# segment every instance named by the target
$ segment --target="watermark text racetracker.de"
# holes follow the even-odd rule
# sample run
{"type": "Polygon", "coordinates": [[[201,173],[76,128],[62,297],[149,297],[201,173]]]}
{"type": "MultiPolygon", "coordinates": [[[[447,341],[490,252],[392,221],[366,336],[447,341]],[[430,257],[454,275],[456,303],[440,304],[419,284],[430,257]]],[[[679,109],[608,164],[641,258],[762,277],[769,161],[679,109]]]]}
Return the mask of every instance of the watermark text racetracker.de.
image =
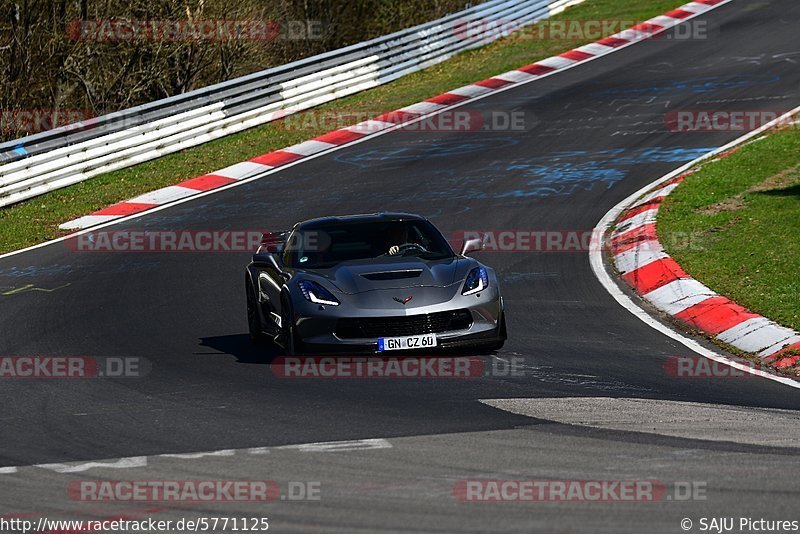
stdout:
{"type": "Polygon", "coordinates": [[[664,114],[664,123],[667,129],[672,132],[694,132],[698,133],[721,132],[747,132],[752,131],[779,119],[776,128],[800,128],[800,114],[792,116],[786,116],[788,110],[739,110],[705,109],[703,110],[673,110],[664,114]]]}
{"type": "Polygon", "coordinates": [[[500,19],[467,18],[456,21],[453,30],[458,40],[477,41],[484,39],[486,34],[495,34],[510,35],[508,39],[519,41],[598,41],[602,39],[627,30],[626,39],[633,40],[645,38],[682,41],[693,40],[703,41],[717,34],[718,28],[710,24],[708,20],[698,19],[689,21],[673,28],[668,32],[662,32],[661,28],[645,21],[624,19],[566,20],[544,20],[532,25],[523,26],[518,19],[500,19]]]}
{"type": "Polygon", "coordinates": [[[270,365],[271,373],[280,378],[366,379],[465,379],[485,377],[511,377],[524,376],[525,372],[524,357],[494,358],[489,361],[483,357],[471,356],[445,357],[412,356],[392,357],[364,356],[338,356],[282,356],[275,359],[270,365]]]}
{"type": "Polygon", "coordinates": [[[702,481],[679,481],[668,484],[659,480],[519,480],[475,479],[458,481],[453,488],[453,494],[456,499],[463,502],[644,502],[706,500],[707,483],[702,481]]]}
{"type": "Polygon", "coordinates": [[[70,39],[78,41],[115,42],[163,41],[168,42],[233,41],[256,41],[267,42],[277,40],[322,40],[329,30],[324,22],[319,20],[290,20],[282,21],[270,19],[215,19],[193,20],[161,19],[163,20],[111,18],[107,19],[72,20],[67,25],[67,33],[70,39]]]}
{"type": "MultiPolygon", "coordinates": [[[[665,362],[663,367],[665,375],[672,378],[688,379],[697,378],[717,378],[730,379],[753,378],[758,377],[757,373],[747,371],[740,368],[733,367],[724,362],[715,361],[702,356],[688,355],[686,356],[670,356],[665,362]]],[[[753,371],[766,371],[766,367],[758,363],[747,361],[741,361],[740,364],[753,371]]]]}
{"type": "MultiPolygon", "coordinates": [[[[481,110],[459,108],[445,110],[417,120],[418,114],[398,110],[387,112],[375,110],[340,110],[336,111],[314,110],[301,113],[287,115],[281,122],[285,130],[314,132],[320,130],[329,131],[352,127],[355,132],[368,135],[385,129],[386,123],[395,124],[409,122],[398,129],[399,132],[444,132],[451,133],[527,131],[532,129],[541,122],[535,114],[525,111],[481,110]]],[[[443,104],[453,104],[459,101],[455,100],[443,104]]]]}
{"type": "Polygon", "coordinates": [[[23,378],[44,379],[78,379],[101,378],[142,378],[152,370],[150,361],[141,357],[103,357],[81,356],[53,356],[37,355],[35,356],[0,356],[0,379],[19,379],[23,378]]]}
{"type": "Polygon", "coordinates": [[[196,503],[211,502],[216,503],[239,502],[268,502],[280,500],[297,501],[321,501],[321,481],[294,481],[280,482],[273,480],[73,480],[67,484],[67,495],[70,500],[85,502],[172,502],[196,503]]]}
{"type": "MultiPolygon", "coordinates": [[[[483,230],[470,229],[451,232],[449,240],[455,249],[468,240],[477,239],[482,241],[483,251],[490,252],[589,252],[602,250],[607,243],[603,239],[603,233],[590,230],[532,229],[493,229],[483,230]]],[[[661,250],[664,244],[674,249],[691,250],[703,250],[702,233],[676,231],[659,235],[659,240],[643,241],[639,246],[639,250],[647,250],[649,246],[654,250],[661,250]]]]}
{"type": "Polygon", "coordinates": [[[0,130],[3,134],[21,132],[33,133],[50,130],[57,128],[72,129],[85,128],[84,122],[95,119],[96,115],[92,110],[70,109],[40,109],[6,109],[0,110],[0,130]]]}
{"type": "Polygon", "coordinates": [[[65,242],[65,246],[75,252],[226,252],[255,252],[261,244],[272,239],[272,233],[259,230],[101,230],[70,236],[65,242]]]}

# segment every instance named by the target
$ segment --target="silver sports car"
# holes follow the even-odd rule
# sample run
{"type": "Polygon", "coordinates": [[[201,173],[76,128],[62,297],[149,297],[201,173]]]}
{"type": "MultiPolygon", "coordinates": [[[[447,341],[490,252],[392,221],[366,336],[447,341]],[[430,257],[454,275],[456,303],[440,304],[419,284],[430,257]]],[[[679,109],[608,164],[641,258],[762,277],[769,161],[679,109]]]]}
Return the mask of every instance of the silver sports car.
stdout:
{"type": "Polygon", "coordinates": [[[466,255],[483,247],[480,240],[466,240],[459,255],[431,222],[419,216],[399,212],[314,219],[296,224],[291,231],[266,235],[245,276],[249,330],[253,340],[271,339],[289,354],[332,352],[369,353],[392,351],[430,352],[438,348],[456,348],[470,351],[499,349],[507,338],[502,299],[495,271],[466,255]]]}

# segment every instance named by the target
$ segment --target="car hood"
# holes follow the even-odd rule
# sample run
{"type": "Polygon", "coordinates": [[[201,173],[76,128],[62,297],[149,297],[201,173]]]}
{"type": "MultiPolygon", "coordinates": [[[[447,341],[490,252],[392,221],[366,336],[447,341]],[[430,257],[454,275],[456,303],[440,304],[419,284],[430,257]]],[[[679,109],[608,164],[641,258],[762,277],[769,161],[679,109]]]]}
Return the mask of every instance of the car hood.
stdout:
{"type": "Polygon", "coordinates": [[[471,268],[478,265],[476,261],[468,258],[451,258],[446,260],[428,261],[417,258],[386,258],[379,261],[343,263],[329,269],[313,271],[317,275],[323,277],[338,290],[346,294],[355,294],[375,290],[423,287],[445,287],[464,279],[471,268]]]}

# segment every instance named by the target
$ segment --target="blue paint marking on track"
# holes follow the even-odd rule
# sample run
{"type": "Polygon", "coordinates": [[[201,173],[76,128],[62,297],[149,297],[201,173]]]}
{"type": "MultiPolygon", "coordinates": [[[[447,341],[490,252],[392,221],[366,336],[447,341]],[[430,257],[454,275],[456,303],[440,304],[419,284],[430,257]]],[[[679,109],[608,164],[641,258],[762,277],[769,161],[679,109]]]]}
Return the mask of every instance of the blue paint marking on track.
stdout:
{"type": "Polygon", "coordinates": [[[683,80],[671,80],[654,84],[601,90],[591,94],[599,97],[605,96],[660,95],[690,92],[696,94],[715,93],[728,89],[735,89],[760,85],[771,85],[779,82],[782,78],[777,75],[764,76],[708,77],[694,78],[683,80]]]}
{"type": "MultiPolygon", "coordinates": [[[[582,149],[558,151],[522,159],[492,159],[483,166],[461,171],[443,166],[418,171],[427,178],[425,188],[407,192],[403,196],[403,205],[414,201],[422,211],[427,203],[436,204],[443,200],[526,201],[536,198],[567,197],[576,193],[598,189],[609,190],[625,178],[633,165],[660,163],[680,163],[692,160],[717,147],[656,146],[634,150],[620,148],[600,150],[582,149]],[[511,176],[515,177],[513,190],[502,184],[511,176]]],[[[380,149],[373,148],[342,152],[334,158],[343,163],[371,169],[398,166],[431,157],[456,157],[474,150],[497,150],[500,155],[503,147],[517,145],[521,140],[503,137],[430,143],[417,142],[380,149]]],[[[216,199],[196,202],[179,211],[152,215],[136,223],[145,228],[172,228],[192,220],[194,210],[204,211],[207,223],[224,230],[229,227],[231,213],[257,213],[265,211],[265,203],[260,197],[270,181],[257,181],[243,186],[244,197],[253,197],[252,202],[233,201],[221,203],[216,199]]],[[[383,192],[380,186],[383,179],[380,172],[363,174],[360,180],[325,189],[325,199],[346,211],[344,207],[352,200],[354,192],[368,189],[375,205],[388,209],[397,203],[396,195],[383,192]]],[[[293,206],[301,208],[306,204],[301,197],[292,200],[293,206]]],[[[297,177],[300,183],[313,179],[313,175],[297,177]]]]}
{"type": "MultiPolygon", "coordinates": [[[[488,193],[485,197],[498,199],[540,197],[567,196],[580,191],[589,191],[599,186],[609,190],[627,176],[629,167],[640,164],[667,163],[690,161],[710,151],[715,147],[688,148],[684,147],[651,147],[632,151],[617,149],[598,151],[581,150],[558,152],[548,156],[541,156],[522,162],[501,163],[474,171],[486,181],[491,181],[491,176],[506,176],[514,174],[528,180],[525,187],[506,191],[496,191],[488,193]]],[[[462,177],[468,179],[471,190],[480,185],[480,180],[471,180],[467,177],[462,177]]]]}
{"type": "MultiPolygon", "coordinates": [[[[531,165],[524,169],[523,174],[536,176],[533,180],[527,181],[527,187],[498,194],[495,198],[518,197],[566,196],[580,190],[591,190],[599,183],[610,189],[618,182],[625,178],[626,172],[618,168],[604,168],[600,162],[594,161],[579,163],[571,163],[567,162],[550,165],[531,165]]],[[[520,166],[516,166],[518,170],[520,166]]]]}
{"type": "Polygon", "coordinates": [[[383,148],[372,148],[357,150],[343,151],[334,158],[338,162],[357,166],[361,168],[369,168],[379,162],[385,169],[387,163],[401,165],[411,161],[454,156],[486,150],[498,150],[519,144],[521,140],[508,137],[492,137],[480,139],[464,139],[440,142],[432,141],[417,141],[404,145],[399,143],[391,147],[383,148]]]}
{"type": "Polygon", "coordinates": [[[63,264],[43,265],[34,265],[23,267],[19,267],[15,266],[0,270],[0,278],[40,277],[45,276],[62,276],[68,274],[77,273],[84,275],[88,273],[97,274],[118,274],[136,272],[155,272],[159,270],[160,266],[158,262],[152,261],[145,262],[127,262],[113,265],[88,267],[84,265],[63,264]]]}
{"type": "Polygon", "coordinates": [[[532,178],[526,183],[527,187],[495,194],[494,198],[567,196],[579,191],[589,191],[598,186],[610,189],[627,176],[627,168],[637,164],[669,163],[690,161],[714,149],[714,147],[689,148],[683,147],[652,147],[631,151],[617,149],[598,151],[579,150],[555,153],[548,157],[533,158],[532,163],[515,163],[496,170],[500,173],[507,172],[516,172],[527,178],[532,178]]]}
{"type": "MultiPolygon", "coordinates": [[[[424,189],[406,192],[403,197],[403,203],[416,202],[420,207],[427,203],[437,203],[443,200],[526,201],[535,198],[566,197],[579,192],[597,189],[609,190],[627,177],[631,167],[644,164],[681,163],[693,160],[717,147],[656,146],[634,150],[621,149],[560,151],[528,158],[507,160],[495,159],[480,167],[461,170],[445,166],[419,171],[427,178],[424,189]],[[504,188],[510,177],[514,177],[514,189],[504,188]]],[[[358,162],[367,166],[370,161],[382,169],[384,157],[402,164],[412,153],[403,148],[392,148],[385,151],[373,150],[363,151],[348,163],[358,162]]],[[[351,184],[351,188],[370,189],[370,198],[378,205],[392,206],[397,200],[396,196],[380,191],[381,174],[364,175],[364,181],[351,184]]],[[[326,200],[340,205],[347,203],[348,188],[333,188],[325,193],[326,200]]]]}

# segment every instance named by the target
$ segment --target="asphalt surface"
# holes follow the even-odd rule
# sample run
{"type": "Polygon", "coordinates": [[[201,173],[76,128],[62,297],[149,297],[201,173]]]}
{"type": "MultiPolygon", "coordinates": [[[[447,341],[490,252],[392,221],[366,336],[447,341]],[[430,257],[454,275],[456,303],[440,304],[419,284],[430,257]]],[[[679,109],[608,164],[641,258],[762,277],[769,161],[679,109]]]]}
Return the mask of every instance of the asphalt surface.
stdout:
{"type": "MultiPolygon", "coordinates": [[[[394,446],[370,451],[282,455],[151,462],[146,472],[97,469],[69,476],[97,478],[267,478],[323,481],[322,501],[266,505],[275,525],[289,530],[554,531],[678,531],[681,517],[756,514],[796,520],[797,485],[790,472],[799,465],[790,448],[689,438],[566,425],[488,406],[481,399],[609,397],[790,410],[800,409],[798,390],[763,379],[678,379],[664,371],[669,358],[691,354],[685,347],[653,330],[617,304],[593,276],[586,252],[484,252],[476,256],[497,270],[505,296],[510,340],[489,362],[518,358],[524,373],[459,380],[342,380],[278,378],[267,363],[276,353],[252,347],[247,337],[242,278],[249,253],[90,253],[74,251],[61,242],[0,260],[0,305],[1,356],[66,355],[141,359],[149,371],[141,378],[76,380],[5,380],[0,391],[0,467],[384,437],[394,446]],[[468,477],[611,479],[654,478],[708,482],[708,500],[689,503],[504,503],[462,503],[453,497],[452,484],[468,477]],[[28,285],[49,291],[13,291],[28,285]]],[[[397,131],[317,158],[256,181],[113,226],[111,230],[279,230],[310,217],[389,210],[417,212],[431,218],[445,233],[468,229],[492,230],[589,231],[613,205],[649,182],[744,132],[684,133],[667,131],[664,114],[681,109],[788,110],[800,105],[800,49],[796,37],[800,7],[795,0],[770,0],[755,2],[735,1],[702,17],[713,29],[707,40],[662,39],[641,43],[568,71],[480,100],[464,110],[523,114],[527,127],[521,130],[466,132],[397,131]]],[[[70,501],[64,493],[65,474],[25,467],[0,483],[0,514],[76,510],[85,515],[99,514],[97,507],[70,501]]],[[[217,504],[215,513],[258,513],[257,507],[217,504]]],[[[185,510],[157,508],[151,514],[180,514],[185,510]]]]}

